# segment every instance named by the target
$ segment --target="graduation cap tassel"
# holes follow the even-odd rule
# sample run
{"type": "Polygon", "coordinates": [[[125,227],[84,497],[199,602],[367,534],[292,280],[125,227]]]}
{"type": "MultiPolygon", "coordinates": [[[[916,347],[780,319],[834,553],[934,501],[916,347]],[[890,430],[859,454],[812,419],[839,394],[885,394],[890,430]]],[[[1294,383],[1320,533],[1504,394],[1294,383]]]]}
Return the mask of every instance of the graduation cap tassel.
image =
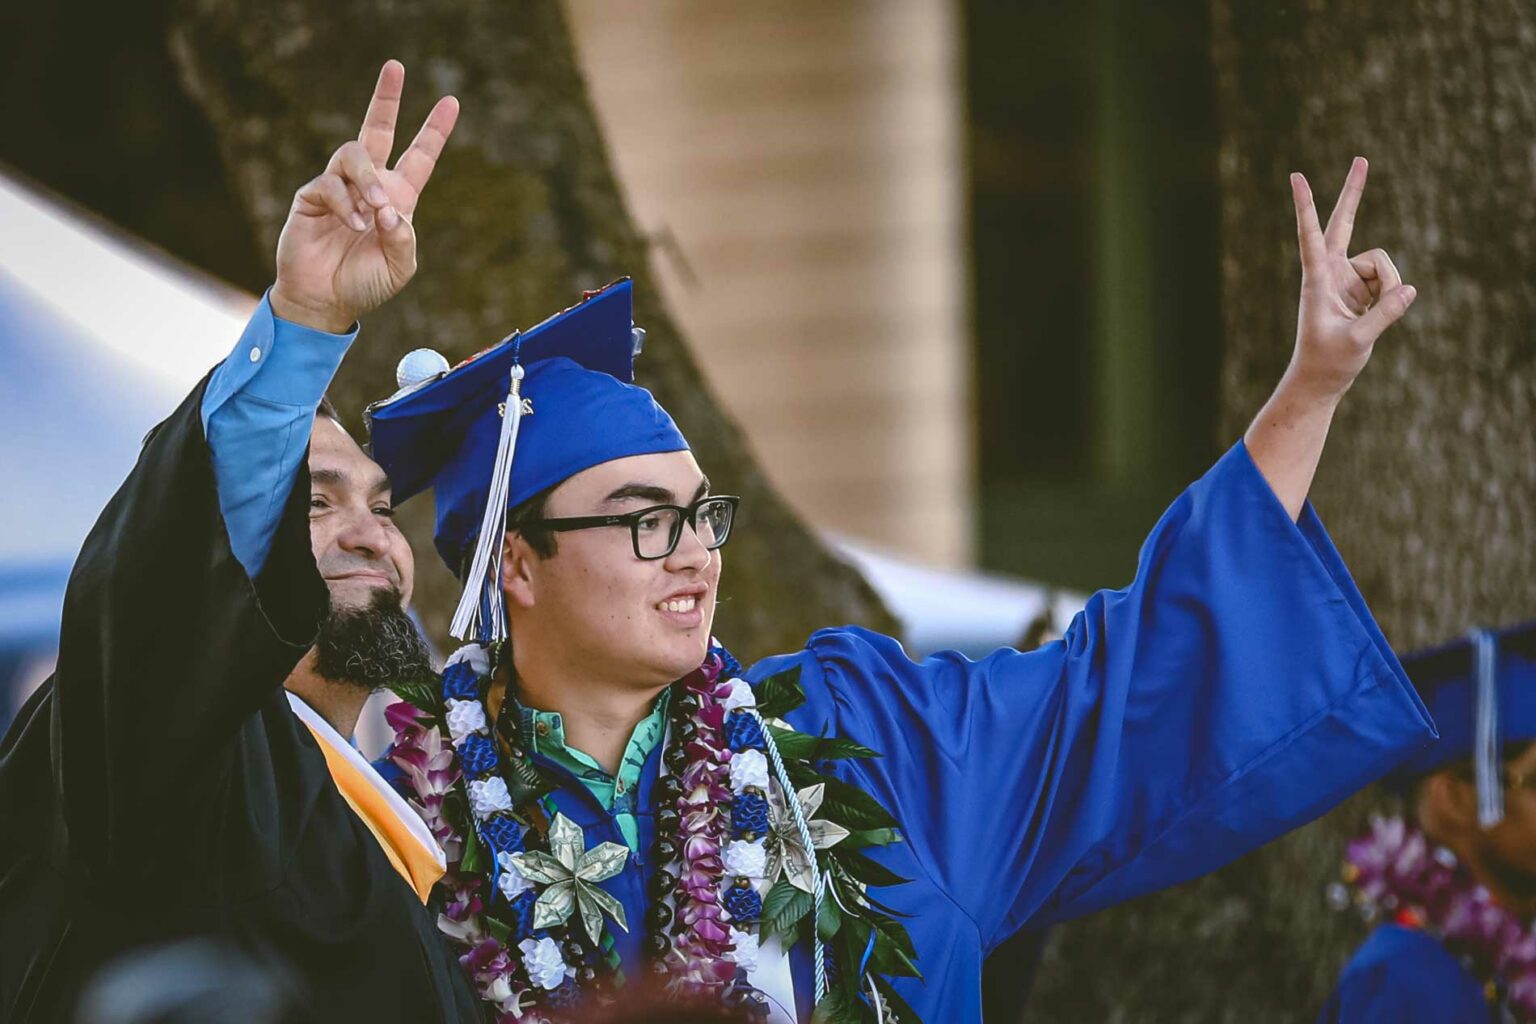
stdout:
{"type": "Polygon", "coordinates": [[[1502,822],[1504,807],[1497,674],[1497,644],[1493,634],[1485,630],[1474,630],[1469,637],[1473,645],[1475,682],[1474,755],[1479,825],[1483,828],[1490,828],[1502,822]]]}
{"type": "Polygon", "coordinates": [[[510,369],[510,387],[501,418],[501,427],[487,502],[470,569],[464,580],[464,590],[452,621],[451,632],[456,639],[469,639],[472,632],[480,643],[489,645],[506,638],[507,632],[500,581],[511,471],[523,408],[520,390],[525,368],[515,362],[510,369]]]}

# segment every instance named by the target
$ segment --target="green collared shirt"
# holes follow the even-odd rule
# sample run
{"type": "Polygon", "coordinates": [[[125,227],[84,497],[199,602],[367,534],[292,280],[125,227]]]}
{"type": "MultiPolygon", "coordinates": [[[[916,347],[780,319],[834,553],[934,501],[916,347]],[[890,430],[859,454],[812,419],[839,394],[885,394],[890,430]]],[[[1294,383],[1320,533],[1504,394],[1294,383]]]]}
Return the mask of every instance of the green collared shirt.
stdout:
{"type": "Polygon", "coordinates": [[[666,714],[670,693],[670,689],[661,691],[647,717],[637,724],[625,748],[617,775],[610,775],[588,754],[567,744],[561,715],[557,712],[541,711],[516,703],[524,749],[540,753],[572,773],[614,818],[628,846],[637,852],[639,843],[634,811],[637,789],[646,760],[665,736],[666,714]]]}

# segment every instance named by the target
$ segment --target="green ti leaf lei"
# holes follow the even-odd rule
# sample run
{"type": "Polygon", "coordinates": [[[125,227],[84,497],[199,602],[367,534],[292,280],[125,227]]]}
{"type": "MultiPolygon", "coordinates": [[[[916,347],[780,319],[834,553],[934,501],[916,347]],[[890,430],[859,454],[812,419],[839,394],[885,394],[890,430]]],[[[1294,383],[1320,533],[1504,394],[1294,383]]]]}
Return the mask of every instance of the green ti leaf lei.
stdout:
{"type": "MultiPolygon", "coordinates": [[[[870,888],[900,885],[910,881],[869,857],[863,850],[902,841],[898,823],[879,801],[865,791],[817,767],[820,762],[878,757],[880,753],[841,737],[817,737],[795,731],[781,719],[804,703],[805,696],[797,668],[764,679],[754,687],[758,710],[785,763],[813,837],[815,869],[796,830],[789,823],[783,796],[775,788],[771,800],[771,846],[777,847],[784,874],[764,897],[760,928],[763,939],[780,936],[787,946],[796,941],[809,941],[813,926],[830,949],[839,967],[812,1019],[820,1024],[872,1021],[867,990],[873,984],[890,1020],[920,1024],[920,1018],[895,992],[889,979],[894,976],[921,978],[916,950],[904,925],[867,892],[870,888]],[[818,919],[812,922],[814,903],[807,876],[812,869],[826,873],[828,888],[818,919]]],[[[771,862],[767,877],[776,876],[771,862]]]]}

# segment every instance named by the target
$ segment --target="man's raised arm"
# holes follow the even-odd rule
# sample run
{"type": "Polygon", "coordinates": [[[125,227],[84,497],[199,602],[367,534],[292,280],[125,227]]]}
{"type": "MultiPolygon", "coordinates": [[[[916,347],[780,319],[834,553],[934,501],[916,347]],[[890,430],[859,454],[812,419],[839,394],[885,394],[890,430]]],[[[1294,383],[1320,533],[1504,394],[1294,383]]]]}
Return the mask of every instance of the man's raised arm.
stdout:
{"type": "Polygon", "coordinates": [[[416,243],[411,218],[458,116],[457,100],[442,98],[392,170],[388,166],[403,87],[404,67],[392,60],[384,65],[357,139],[339,147],[322,173],[297,191],[277,247],[276,280],[229,358],[215,371],[203,399],[202,417],[215,469],[222,511],[235,553],[253,579],[263,566],[275,527],[308,443],[310,424],[324,392],[356,332],[356,320],[398,293],[416,272],[416,243]]]}
{"type": "Polygon", "coordinates": [[[66,597],[52,707],[54,781],[65,803],[72,845],[108,862],[154,846],[155,811],[173,794],[182,805],[220,783],[219,758],[245,720],[279,687],[308,648],[329,600],[310,549],[303,461],[316,406],[344,352],[355,319],[397,293],[415,271],[415,240],[410,218],[457,116],[457,101],[444,97],[393,169],[387,168],[404,69],[391,60],[382,71],[359,138],[340,147],[323,173],[299,190],[279,241],[276,281],[234,352],[147,441],[137,465],[98,520],[76,561],[66,597]]]}

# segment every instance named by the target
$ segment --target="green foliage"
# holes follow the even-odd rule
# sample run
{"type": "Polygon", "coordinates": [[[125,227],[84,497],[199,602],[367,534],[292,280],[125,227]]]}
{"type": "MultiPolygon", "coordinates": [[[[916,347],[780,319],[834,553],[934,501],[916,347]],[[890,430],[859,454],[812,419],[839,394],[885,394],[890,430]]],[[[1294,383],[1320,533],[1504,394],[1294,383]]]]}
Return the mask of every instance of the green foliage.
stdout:
{"type": "Polygon", "coordinates": [[[812,1024],[861,1024],[865,1017],[861,1003],[843,987],[834,985],[830,986],[826,994],[816,1006],[813,1013],[812,1024]]]}
{"type": "Polygon", "coordinates": [[[441,713],[442,704],[441,693],[433,683],[420,681],[397,681],[389,685],[388,689],[403,700],[435,717],[441,713]]]}
{"type": "Polygon", "coordinates": [[[797,790],[806,788],[825,781],[827,776],[806,762],[795,758],[785,757],[785,767],[794,786],[797,790]]]}
{"type": "Polygon", "coordinates": [[[839,865],[855,880],[869,886],[882,887],[904,884],[912,880],[899,875],[865,855],[853,849],[842,850],[843,842],[830,851],[835,857],[839,865]]]}
{"type": "Polygon", "coordinates": [[[774,935],[782,935],[787,945],[792,943],[796,926],[813,909],[814,901],[811,895],[793,886],[786,880],[779,880],[769,892],[763,904],[760,928],[765,939],[774,935]]]}
{"type": "Polygon", "coordinates": [[[843,916],[836,900],[829,891],[823,900],[817,919],[817,931],[823,942],[830,942],[834,940],[843,923],[843,916]]]}
{"type": "Polygon", "coordinates": [[[460,874],[479,874],[487,872],[488,857],[483,849],[477,836],[471,828],[463,833],[463,851],[458,870],[460,874]]]}
{"type": "Polygon", "coordinates": [[[922,978],[921,972],[917,966],[915,955],[909,952],[911,942],[904,929],[898,926],[894,933],[878,925],[875,929],[876,942],[870,966],[875,973],[881,974],[922,978]]]}
{"type": "Polygon", "coordinates": [[[839,737],[818,737],[769,725],[768,730],[783,757],[787,759],[798,759],[813,762],[825,760],[870,758],[881,757],[879,753],[856,742],[839,737]]]}
{"type": "Polygon", "coordinates": [[[864,915],[877,932],[881,939],[890,943],[892,949],[900,953],[911,969],[913,974],[918,974],[915,964],[917,953],[910,936],[902,925],[893,918],[872,910],[864,915]]]}
{"type": "Polygon", "coordinates": [[[804,690],[800,682],[800,668],[795,668],[767,677],[752,688],[758,711],[764,718],[779,718],[801,706],[805,700],[804,690]]]}
{"type": "Polygon", "coordinates": [[[851,830],[880,829],[898,829],[898,823],[876,798],[861,789],[833,776],[823,775],[818,779],[826,784],[820,816],[833,821],[851,830]]]}
{"type": "Polygon", "coordinates": [[[861,962],[867,949],[870,953],[867,968],[867,974],[923,977],[916,965],[916,958],[908,953],[911,945],[910,939],[898,925],[894,933],[866,918],[853,919],[845,917],[845,933],[840,939],[842,955],[846,961],[856,965],[861,962]],[[869,946],[871,933],[874,937],[873,948],[869,946]]]}
{"type": "Polygon", "coordinates": [[[851,849],[870,846],[882,846],[902,842],[901,832],[893,828],[881,828],[879,829],[855,830],[838,845],[839,848],[851,849]]]}

